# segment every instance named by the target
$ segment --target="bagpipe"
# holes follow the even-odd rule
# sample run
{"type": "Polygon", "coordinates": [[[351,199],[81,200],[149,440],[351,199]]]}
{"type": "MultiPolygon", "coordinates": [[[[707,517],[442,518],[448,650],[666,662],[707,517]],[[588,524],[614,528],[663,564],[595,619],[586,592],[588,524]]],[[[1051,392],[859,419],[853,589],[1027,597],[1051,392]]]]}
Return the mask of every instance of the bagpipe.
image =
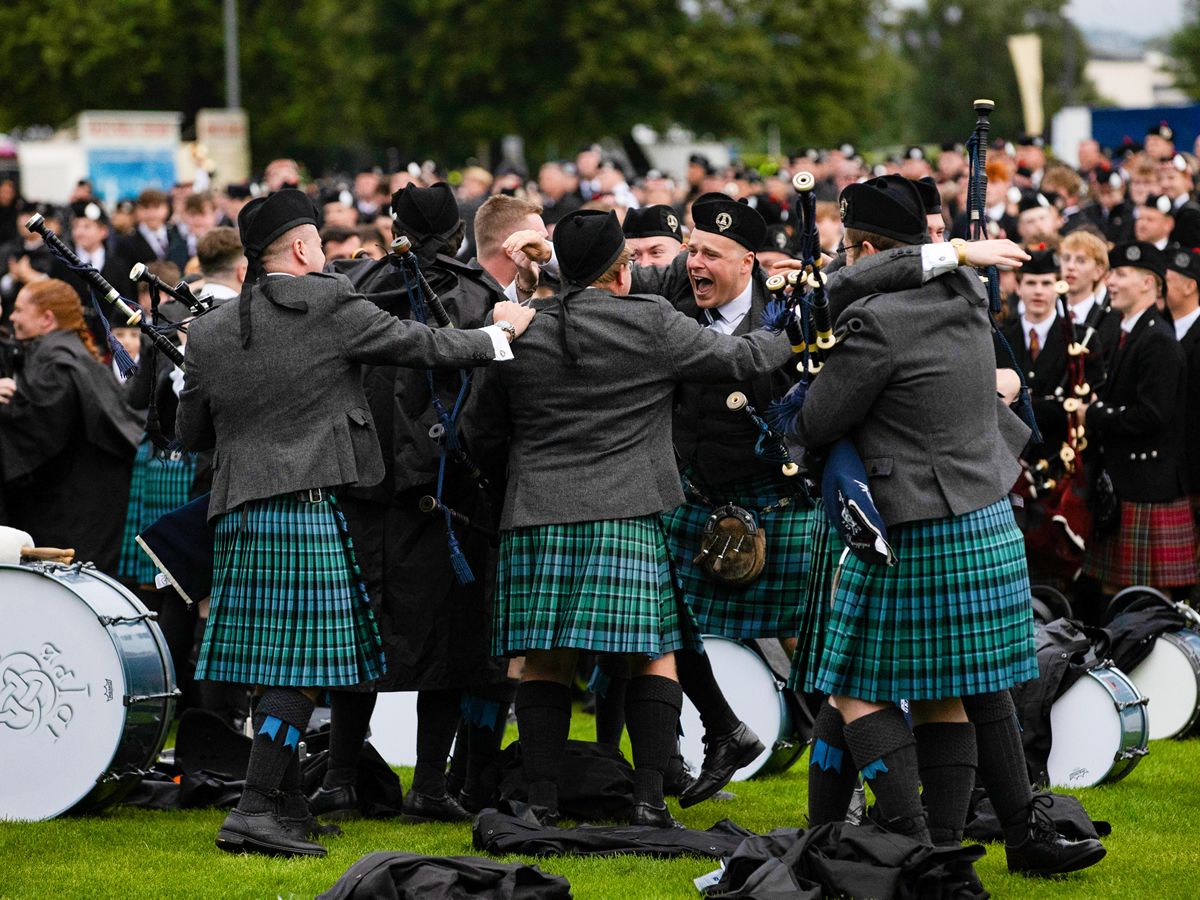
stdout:
{"type": "Polygon", "coordinates": [[[121,374],[126,379],[137,370],[137,365],[113,335],[106,315],[97,302],[97,293],[123,317],[127,326],[136,327],[150,340],[151,345],[175,364],[182,367],[184,363],[183,355],[162,330],[154,324],[146,321],[142,311],[135,303],[132,307],[95,267],[84,263],[56,234],[47,228],[42,214],[35,214],[24,224],[28,231],[39,234],[52,254],[83,278],[88,286],[94,308],[102,324],[110,350],[121,374]]]}
{"type": "Polygon", "coordinates": [[[1085,549],[1092,536],[1094,523],[1088,500],[1089,486],[1082,455],[1087,446],[1083,406],[1093,391],[1085,372],[1085,363],[1102,309],[1097,303],[1091,312],[1099,314],[1084,324],[1084,338],[1078,339],[1069,311],[1067,282],[1061,280],[1055,284],[1060,325],[1059,332],[1067,358],[1065,378],[1048,399],[1060,403],[1066,426],[1065,438],[1056,451],[1033,461],[1022,461],[1022,474],[1014,490],[1028,501],[1025,528],[1026,552],[1032,567],[1040,574],[1060,576],[1073,581],[1082,562],[1085,549]]]}
{"type": "MultiPolygon", "coordinates": [[[[773,428],[785,434],[795,433],[809,388],[838,344],[848,333],[862,326],[856,321],[835,333],[822,266],[816,216],[815,182],[811,173],[801,172],[792,179],[797,193],[793,219],[800,224],[800,258],[802,269],[767,280],[773,297],[767,311],[768,327],[786,327],[794,349],[801,357],[797,367],[800,378],[787,394],[769,407],[766,418],[773,428]]],[[[827,448],[806,448],[806,458],[820,469],[821,498],[825,514],[851,552],[866,562],[891,566],[897,561],[886,537],[886,526],[871,497],[867,472],[851,439],[843,437],[827,448]]]]}

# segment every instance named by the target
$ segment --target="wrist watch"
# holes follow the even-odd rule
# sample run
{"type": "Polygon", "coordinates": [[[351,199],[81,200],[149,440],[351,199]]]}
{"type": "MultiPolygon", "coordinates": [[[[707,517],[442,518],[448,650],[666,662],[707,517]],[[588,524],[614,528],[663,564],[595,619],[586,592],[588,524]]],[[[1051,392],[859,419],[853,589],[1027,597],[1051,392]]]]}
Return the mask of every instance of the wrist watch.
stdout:
{"type": "Polygon", "coordinates": [[[494,323],[496,327],[505,333],[510,344],[515,341],[517,334],[515,327],[512,323],[506,320],[501,320],[494,323]]]}
{"type": "Polygon", "coordinates": [[[967,242],[961,238],[954,238],[949,242],[955,249],[957,256],[958,266],[964,266],[967,264],[966,255],[966,250],[967,242]]]}

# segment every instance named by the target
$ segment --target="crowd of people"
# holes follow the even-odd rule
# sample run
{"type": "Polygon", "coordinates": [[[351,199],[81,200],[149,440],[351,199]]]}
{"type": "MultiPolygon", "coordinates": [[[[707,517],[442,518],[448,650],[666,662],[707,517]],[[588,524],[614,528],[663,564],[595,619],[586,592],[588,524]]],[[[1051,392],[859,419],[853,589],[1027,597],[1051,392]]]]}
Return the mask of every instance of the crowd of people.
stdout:
{"type": "Polygon", "coordinates": [[[860,775],[870,783],[886,826],[927,843],[958,843],[977,770],[1000,815],[1012,871],[1047,875],[1095,864],[1104,848],[1061,838],[1038,813],[1007,688],[1035,676],[1029,578],[1073,593],[1083,618],[1099,618],[1105,598],[1130,583],[1188,595],[1195,586],[1200,384],[1200,204],[1192,199],[1200,167],[1163,122],[1116,151],[1081,143],[1077,168],[1051,159],[1039,138],[991,146],[982,240],[970,240],[963,148],[920,149],[869,167],[852,147],[800,151],[763,171],[693,155],[682,178],[631,169],[594,145],[530,174],[516,165],[443,172],[433,165],[307,181],[294,160],[273,160],[260,181],[197,194],[186,184],[108,205],[82,181],[65,208],[22,200],[12,182],[1,184],[0,520],[120,578],[160,613],[188,704],[217,710],[255,735],[244,795],[217,835],[223,850],[322,856],[331,818],[357,814],[356,765],[379,690],[417,690],[417,766],[403,809],[414,820],[464,821],[495,799],[494,762],[511,708],[521,733],[524,796],[538,820],[553,823],[581,653],[596,667],[597,741],[615,746],[627,726],[634,750],[633,823],[672,826],[664,795],[689,806],[714,796],[764,745],[727,703],[700,636],[780,640],[795,656],[794,686],[815,701],[808,822],[841,821],[860,775]],[[756,453],[760,426],[725,401],[735,389],[761,412],[795,388],[795,344],[760,325],[773,295],[766,276],[795,269],[800,239],[792,175],[813,175],[816,233],[840,341],[788,428],[814,478],[839,440],[854,445],[900,566],[888,569],[847,555],[812,495],[816,485],[756,453]],[[206,493],[215,550],[212,595],[192,613],[155,587],[156,569],[132,539],[165,513],[206,493]],[[95,297],[87,279],[22,225],[33,212],[182,348],[184,368],[153,354],[143,333],[95,297]],[[719,508],[737,508],[765,535],[762,567],[741,581],[723,573],[707,533],[719,508]],[[329,773],[314,796],[300,792],[296,745],[322,695],[332,707],[329,773]],[[681,764],[676,733],[684,693],[702,714],[706,753],[699,773],[681,764]],[[999,266],[1000,329],[993,339],[984,288],[970,267],[999,266]],[[209,308],[202,315],[130,273],[137,262],[169,287],[182,283],[209,308]],[[1012,408],[1031,407],[1035,440],[1012,408]],[[446,773],[454,738],[466,761],[446,773]],[[139,365],[124,379],[123,352],[139,365]]]}

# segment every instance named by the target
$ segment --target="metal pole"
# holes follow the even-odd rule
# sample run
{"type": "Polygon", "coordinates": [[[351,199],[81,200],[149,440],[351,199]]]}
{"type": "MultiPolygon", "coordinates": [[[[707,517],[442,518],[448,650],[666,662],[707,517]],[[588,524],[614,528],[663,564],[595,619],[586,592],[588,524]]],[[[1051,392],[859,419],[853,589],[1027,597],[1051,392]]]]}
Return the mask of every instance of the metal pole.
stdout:
{"type": "Polygon", "coordinates": [[[226,106],[230,109],[241,108],[238,33],[238,19],[237,0],[224,0],[225,64],[225,74],[227,99],[226,106]]]}

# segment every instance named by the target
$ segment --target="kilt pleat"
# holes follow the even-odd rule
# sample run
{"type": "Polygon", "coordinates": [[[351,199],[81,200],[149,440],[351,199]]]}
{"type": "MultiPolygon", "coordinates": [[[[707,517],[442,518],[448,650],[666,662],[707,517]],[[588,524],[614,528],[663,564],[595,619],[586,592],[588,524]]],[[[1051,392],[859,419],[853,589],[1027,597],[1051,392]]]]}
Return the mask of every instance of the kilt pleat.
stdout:
{"type": "Polygon", "coordinates": [[[532,649],[575,649],[617,653],[636,653],[656,657],[686,647],[699,647],[698,633],[687,609],[679,598],[661,523],[656,515],[622,519],[552,524],[508,530],[501,534],[494,606],[493,653],[513,656],[532,649]]]}
{"type": "Polygon", "coordinates": [[[333,497],[314,504],[287,495],[252,501],[220,517],[216,523],[212,601],[195,678],[272,686],[319,687],[350,686],[379,677],[383,671],[382,645],[344,518],[333,497]]]}
{"type": "Polygon", "coordinates": [[[153,582],[156,569],[134,540],[145,525],[143,519],[143,501],[145,490],[145,474],[152,459],[154,446],[148,438],[144,438],[136,451],[132,472],[117,573],[118,577],[132,584],[148,584],[153,582]],[[142,578],[148,570],[149,579],[142,578]]]}
{"type": "Polygon", "coordinates": [[[187,503],[196,467],[196,455],[187,453],[175,458],[156,454],[150,441],[146,440],[139,448],[138,454],[140,458],[144,448],[149,448],[145,462],[140,466],[135,462],[134,477],[137,481],[136,485],[131,483],[130,511],[127,515],[124,540],[132,544],[132,551],[127,554],[123,543],[120,576],[135,584],[153,584],[158,570],[146,553],[133,542],[133,538],[166,514],[187,503]],[[139,497],[136,519],[131,518],[134,491],[139,497]]]}
{"type": "Polygon", "coordinates": [[[803,599],[805,613],[792,661],[788,684],[792,690],[812,692],[816,690],[815,684],[821,658],[824,652],[831,607],[834,578],[841,556],[846,549],[837,532],[822,511],[812,517],[811,561],[804,580],[803,599]]]}
{"type": "Polygon", "coordinates": [[[702,532],[713,508],[689,496],[688,502],[662,515],[671,557],[682,582],[684,599],[694,614],[701,632],[736,639],[787,637],[798,635],[805,610],[801,589],[809,572],[814,523],[819,517],[803,497],[795,497],[789,505],[759,517],[757,511],[793,493],[795,488],[778,479],[761,478],[723,485],[721,491],[710,491],[704,484],[699,487],[715,503],[729,502],[751,511],[765,532],[765,566],[756,581],[740,589],[711,582],[693,560],[700,548],[702,532]]]}
{"type": "Polygon", "coordinates": [[[872,701],[943,699],[1005,689],[1038,676],[1034,647],[1034,625],[1022,534],[1016,526],[1007,498],[962,516],[900,524],[888,530],[898,561],[893,569],[866,563],[846,553],[836,575],[825,646],[814,685],[817,691],[872,701]]]}
{"type": "Polygon", "coordinates": [[[1120,505],[1120,525],[1115,534],[1095,538],[1084,560],[1083,573],[1104,583],[1118,586],[1147,585],[1162,587],[1191,585],[1197,582],[1196,537],[1191,503],[1187,497],[1168,503],[1141,503],[1123,500],[1120,505]]]}

